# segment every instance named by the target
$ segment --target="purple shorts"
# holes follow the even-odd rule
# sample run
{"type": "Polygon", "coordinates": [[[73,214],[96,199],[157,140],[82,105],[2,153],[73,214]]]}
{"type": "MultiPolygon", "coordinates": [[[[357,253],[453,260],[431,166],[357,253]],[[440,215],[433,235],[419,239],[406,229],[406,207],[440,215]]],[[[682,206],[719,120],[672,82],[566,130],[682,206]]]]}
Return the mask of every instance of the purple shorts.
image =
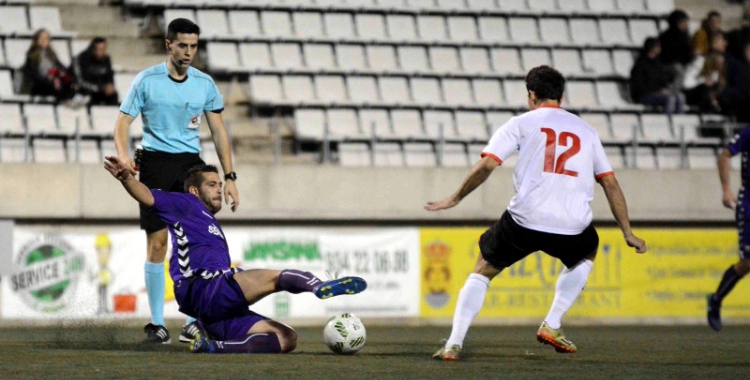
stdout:
{"type": "Polygon", "coordinates": [[[227,272],[208,280],[198,277],[192,280],[182,279],[175,283],[174,290],[180,311],[197,319],[210,338],[214,340],[233,340],[245,337],[252,326],[258,322],[269,319],[251,311],[242,291],[238,283],[234,280],[232,272],[227,272]]]}

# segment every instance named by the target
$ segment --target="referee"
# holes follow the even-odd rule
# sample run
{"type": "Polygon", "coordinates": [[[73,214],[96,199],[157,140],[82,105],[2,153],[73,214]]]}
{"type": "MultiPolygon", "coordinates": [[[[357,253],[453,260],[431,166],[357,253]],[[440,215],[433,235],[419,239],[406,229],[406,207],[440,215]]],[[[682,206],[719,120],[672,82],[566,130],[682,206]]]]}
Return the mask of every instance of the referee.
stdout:
{"type": "MultiPolygon", "coordinates": [[[[139,163],[140,181],[150,189],[160,189],[168,192],[183,191],[184,174],[193,166],[205,164],[199,155],[200,147],[199,129],[202,116],[205,115],[225,178],[224,198],[234,212],[240,203],[235,183],[237,176],[233,170],[230,146],[221,113],[224,109],[223,98],[210,76],[190,66],[197,53],[200,27],[189,20],[180,18],[174,20],[168,25],[165,43],[168,54],[167,61],[139,72],[121,106],[115,129],[115,144],[120,161],[127,164],[132,174],[136,175],[136,167],[128,152],[130,126],[139,113],[143,121],[142,157],[139,163]]],[[[165,287],[164,261],[166,253],[168,233],[165,224],[148,208],[140,206],[140,227],[147,233],[147,259],[145,263],[145,281],[151,314],[151,322],[144,327],[147,336],[143,343],[171,343],[170,336],[164,324],[163,310],[165,287]]],[[[182,330],[180,340],[189,342],[198,330],[195,320],[189,318],[182,330]]]]}

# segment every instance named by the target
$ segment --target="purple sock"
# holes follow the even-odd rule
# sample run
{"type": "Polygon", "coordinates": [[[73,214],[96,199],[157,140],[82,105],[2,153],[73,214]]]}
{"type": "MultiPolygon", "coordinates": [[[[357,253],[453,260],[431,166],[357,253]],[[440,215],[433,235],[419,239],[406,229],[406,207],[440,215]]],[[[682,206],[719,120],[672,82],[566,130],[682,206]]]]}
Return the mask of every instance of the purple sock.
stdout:
{"type": "Polygon", "coordinates": [[[238,340],[216,341],[212,341],[217,353],[251,353],[255,354],[268,353],[280,353],[281,349],[279,340],[276,334],[272,333],[258,333],[247,336],[243,339],[238,340]]]}
{"type": "Polygon", "coordinates": [[[281,272],[276,283],[276,288],[282,290],[295,294],[303,292],[312,292],[317,285],[321,283],[321,280],[309,272],[303,272],[298,270],[286,269],[281,272]]]}

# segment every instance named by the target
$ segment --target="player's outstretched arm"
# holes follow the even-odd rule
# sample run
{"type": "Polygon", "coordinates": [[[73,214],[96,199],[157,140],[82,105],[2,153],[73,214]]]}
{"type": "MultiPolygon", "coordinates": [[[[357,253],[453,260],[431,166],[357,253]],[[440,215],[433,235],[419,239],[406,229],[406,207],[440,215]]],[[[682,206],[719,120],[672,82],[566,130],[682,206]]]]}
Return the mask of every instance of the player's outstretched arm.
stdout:
{"type": "Polygon", "coordinates": [[[433,202],[428,202],[424,208],[429,211],[436,211],[450,208],[455,206],[464,198],[483,183],[485,182],[492,172],[500,164],[493,158],[488,156],[483,158],[474,165],[471,171],[462,184],[458,191],[449,197],[439,201],[433,202]]]}
{"type": "Polygon", "coordinates": [[[129,128],[135,119],[133,116],[120,112],[116,124],[114,134],[114,141],[119,160],[126,166],[132,175],[136,175],[135,164],[129,154],[129,148],[128,150],[130,136],[129,135],[129,128]]]}
{"type": "Polygon", "coordinates": [[[631,230],[626,201],[618,182],[614,175],[610,175],[599,179],[600,186],[602,186],[608,200],[610,208],[623,234],[628,246],[635,248],[637,253],[644,253],[648,250],[645,241],[635,236],[631,230]]]}
{"type": "Polygon", "coordinates": [[[149,207],[153,206],[155,201],[150,189],[149,189],[132,175],[130,170],[126,164],[121,161],[118,157],[112,156],[105,156],[104,168],[114,177],[120,181],[128,193],[136,200],[145,206],[149,207]]]}
{"type": "Polygon", "coordinates": [[[736,200],[734,193],[731,188],[730,181],[730,162],[732,155],[729,149],[725,148],[717,158],[717,162],[722,190],[722,202],[725,207],[732,209],[736,207],[736,200]]]}
{"type": "MultiPolygon", "coordinates": [[[[227,132],[224,124],[222,114],[213,112],[206,112],[206,119],[212,134],[212,139],[214,143],[224,174],[233,172],[233,166],[231,154],[231,149],[227,132]]],[[[224,191],[224,198],[227,204],[231,204],[231,209],[234,213],[238,207],[240,202],[236,185],[232,179],[225,182],[224,191]]]]}

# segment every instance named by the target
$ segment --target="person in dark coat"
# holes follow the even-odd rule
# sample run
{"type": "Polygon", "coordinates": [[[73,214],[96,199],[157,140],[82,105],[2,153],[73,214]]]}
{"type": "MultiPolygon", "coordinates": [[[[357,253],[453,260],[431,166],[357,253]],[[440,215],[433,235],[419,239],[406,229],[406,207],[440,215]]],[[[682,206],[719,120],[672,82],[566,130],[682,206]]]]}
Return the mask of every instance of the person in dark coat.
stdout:
{"type": "Polygon", "coordinates": [[[655,106],[662,107],[667,114],[678,113],[684,112],[685,106],[685,100],[684,96],[681,92],[671,90],[670,88],[675,78],[674,72],[667,66],[662,63],[660,59],[661,46],[658,39],[652,37],[646,39],[641,53],[635,63],[631,71],[630,80],[630,90],[633,101],[649,106],[655,106]]]}
{"type": "Polygon", "coordinates": [[[75,59],[72,66],[72,70],[76,77],[79,88],[79,93],[83,95],[90,95],[90,100],[89,105],[118,105],[118,94],[115,89],[114,82],[114,72],[112,68],[111,60],[107,52],[107,41],[102,37],[96,37],[91,42],[87,49],[78,55],[75,59]]]}

